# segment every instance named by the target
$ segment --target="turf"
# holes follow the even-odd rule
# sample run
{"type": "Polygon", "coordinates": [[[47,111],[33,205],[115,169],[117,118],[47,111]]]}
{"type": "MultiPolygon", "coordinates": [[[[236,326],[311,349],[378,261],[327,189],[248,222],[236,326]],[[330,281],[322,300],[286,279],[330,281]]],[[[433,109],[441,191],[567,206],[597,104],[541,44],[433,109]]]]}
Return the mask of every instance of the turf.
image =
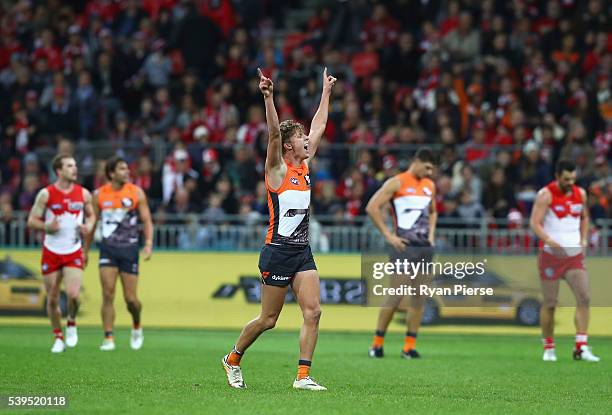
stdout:
{"type": "MultiPolygon", "coordinates": [[[[46,327],[0,327],[0,395],[37,395],[60,394],[69,396],[69,413],[192,414],[306,414],[485,413],[609,413],[612,406],[612,338],[596,338],[591,340],[603,361],[597,364],[571,361],[572,338],[556,338],[560,361],[551,364],[540,361],[540,340],[533,336],[503,336],[423,334],[419,339],[419,349],[424,357],[421,361],[400,360],[399,355],[402,339],[400,335],[388,335],[385,359],[369,359],[366,353],[370,340],[369,334],[321,333],[313,367],[313,377],[329,388],[327,392],[296,391],[291,389],[297,361],[297,332],[268,332],[248,351],[242,363],[248,390],[233,390],[228,387],[220,362],[223,354],[231,347],[237,335],[234,331],[184,330],[145,330],[145,346],[138,353],[129,349],[127,329],[115,332],[118,350],[108,353],[99,352],[100,330],[81,328],[78,348],[59,355],[50,354],[51,339],[46,327]]],[[[39,409],[28,412],[39,414],[47,412],[39,409]]],[[[29,413],[21,408],[18,413],[29,413]]]]}

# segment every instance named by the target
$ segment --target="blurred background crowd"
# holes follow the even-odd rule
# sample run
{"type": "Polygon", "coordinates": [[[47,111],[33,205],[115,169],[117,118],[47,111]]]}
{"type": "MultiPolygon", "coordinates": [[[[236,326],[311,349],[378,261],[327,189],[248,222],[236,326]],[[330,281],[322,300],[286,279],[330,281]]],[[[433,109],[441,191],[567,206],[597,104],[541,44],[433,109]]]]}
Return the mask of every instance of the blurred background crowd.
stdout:
{"type": "Polygon", "coordinates": [[[267,131],[256,71],[258,66],[275,82],[275,100],[280,119],[298,118],[307,128],[320,100],[322,67],[340,79],[334,88],[325,138],[312,165],[313,212],[327,221],[346,220],[363,215],[367,200],[385,179],[405,168],[413,152],[425,144],[439,152],[437,203],[441,217],[462,221],[487,217],[520,222],[528,215],[537,190],[553,178],[554,163],[562,156],[576,161],[580,184],[588,190],[592,218],[610,218],[612,194],[611,156],[612,130],[612,55],[611,4],[603,0],[429,0],[350,1],[298,0],[71,0],[0,1],[0,219],[9,222],[15,210],[29,211],[37,191],[54,179],[48,160],[58,151],[76,154],[84,186],[92,189],[104,183],[104,157],[120,153],[131,163],[133,181],[146,190],[159,224],[174,214],[200,214],[211,221],[232,213],[254,220],[268,217],[263,172],[267,131]]]}

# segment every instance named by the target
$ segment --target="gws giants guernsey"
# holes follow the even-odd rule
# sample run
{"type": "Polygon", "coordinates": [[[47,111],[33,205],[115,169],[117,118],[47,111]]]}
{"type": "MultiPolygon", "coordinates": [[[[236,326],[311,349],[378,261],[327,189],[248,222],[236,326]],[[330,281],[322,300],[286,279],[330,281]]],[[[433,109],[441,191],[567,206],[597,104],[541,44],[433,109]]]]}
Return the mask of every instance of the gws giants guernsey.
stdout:
{"type": "Polygon", "coordinates": [[[281,185],[276,189],[271,189],[266,175],[266,186],[268,197],[268,206],[270,214],[270,221],[265,244],[281,245],[304,246],[308,245],[309,211],[311,190],[308,165],[304,162],[299,166],[294,166],[287,162],[287,172],[281,185]]]}
{"type": "Polygon", "coordinates": [[[128,247],[137,245],[139,240],[137,211],[138,203],[138,187],[131,183],[124,184],[121,189],[115,190],[109,182],[98,189],[98,204],[101,214],[102,236],[103,243],[115,247],[128,247]]]}
{"type": "Polygon", "coordinates": [[[425,178],[419,179],[410,172],[406,171],[395,176],[400,182],[400,189],[393,195],[392,202],[392,209],[396,233],[400,237],[414,241],[423,241],[428,239],[429,227],[429,211],[432,200],[435,196],[435,186],[432,180],[425,178]]]}
{"type": "Polygon", "coordinates": [[[46,187],[49,195],[45,211],[44,219],[45,223],[51,223],[55,218],[59,223],[59,231],[53,234],[45,233],[43,245],[50,251],[56,254],[65,255],[73,253],[80,249],[82,245],[79,226],[83,224],[84,212],[84,206],[83,189],[79,184],[74,184],[71,191],[66,193],[53,184],[46,187]]]}

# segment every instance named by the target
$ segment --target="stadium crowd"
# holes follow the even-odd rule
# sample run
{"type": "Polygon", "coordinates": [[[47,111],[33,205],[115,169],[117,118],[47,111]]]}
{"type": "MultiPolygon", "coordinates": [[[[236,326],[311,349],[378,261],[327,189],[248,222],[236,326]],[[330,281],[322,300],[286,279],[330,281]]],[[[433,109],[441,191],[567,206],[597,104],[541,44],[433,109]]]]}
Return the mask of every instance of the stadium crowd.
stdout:
{"type": "MultiPolygon", "coordinates": [[[[440,151],[437,200],[441,218],[470,219],[486,216],[519,221],[528,215],[536,190],[553,178],[553,165],[561,156],[573,159],[578,166],[579,184],[588,189],[592,218],[610,218],[612,194],[611,155],[612,131],[612,40],[610,4],[602,0],[365,1],[201,0],[142,0],[39,1],[21,0],[0,3],[0,218],[7,223],[15,210],[30,210],[36,192],[54,177],[41,149],[72,152],[85,142],[120,150],[128,146],[138,151],[125,154],[132,167],[133,180],[147,191],[159,223],[172,213],[202,213],[208,221],[233,213],[256,219],[268,213],[263,171],[267,130],[256,70],[258,66],[275,81],[275,97],[280,119],[296,118],[307,126],[319,103],[322,66],[339,79],[333,94],[326,136],[312,165],[314,214],[344,219],[362,215],[368,198],[383,181],[404,167],[417,146],[428,145],[440,151]],[[317,10],[303,27],[286,27],[290,8],[310,7],[317,2],[317,10]],[[167,150],[164,162],[154,163],[153,148],[161,143],[167,150]]],[[[82,180],[87,187],[95,188],[105,181],[103,160],[91,160],[92,173],[82,180]]]]}

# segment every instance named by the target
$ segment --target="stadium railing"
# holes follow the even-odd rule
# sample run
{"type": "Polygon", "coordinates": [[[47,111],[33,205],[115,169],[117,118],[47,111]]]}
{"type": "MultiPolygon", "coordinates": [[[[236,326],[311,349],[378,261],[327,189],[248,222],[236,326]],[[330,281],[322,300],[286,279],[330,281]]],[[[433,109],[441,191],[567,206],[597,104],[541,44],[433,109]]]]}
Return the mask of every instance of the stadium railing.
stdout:
{"type": "MultiPolygon", "coordinates": [[[[252,214],[247,216],[227,215],[212,218],[202,214],[166,215],[154,216],[155,224],[154,238],[156,248],[188,250],[249,251],[258,250],[263,243],[267,229],[267,216],[252,214]]],[[[437,252],[462,253],[474,252],[509,255],[533,254],[538,250],[539,242],[529,227],[526,218],[521,222],[511,222],[486,218],[467,220],[440,218],[436,231],[436,248],[437,252]]],[[[383,251],[386,243],[371,221],[366,217],[341,218],[317,215],[311,216],[310,242],[315,252],[350,253],[383,251]]],[[[0,247],[31,248],[41,246],[42,234],[27,229],[27,212],[15,212],[11,220],[0,220],[0,247]]],[[[589,255],[608,255],[612,250],[612,219],[601,219],[595,223],[590,234],[589,255]]]]}

